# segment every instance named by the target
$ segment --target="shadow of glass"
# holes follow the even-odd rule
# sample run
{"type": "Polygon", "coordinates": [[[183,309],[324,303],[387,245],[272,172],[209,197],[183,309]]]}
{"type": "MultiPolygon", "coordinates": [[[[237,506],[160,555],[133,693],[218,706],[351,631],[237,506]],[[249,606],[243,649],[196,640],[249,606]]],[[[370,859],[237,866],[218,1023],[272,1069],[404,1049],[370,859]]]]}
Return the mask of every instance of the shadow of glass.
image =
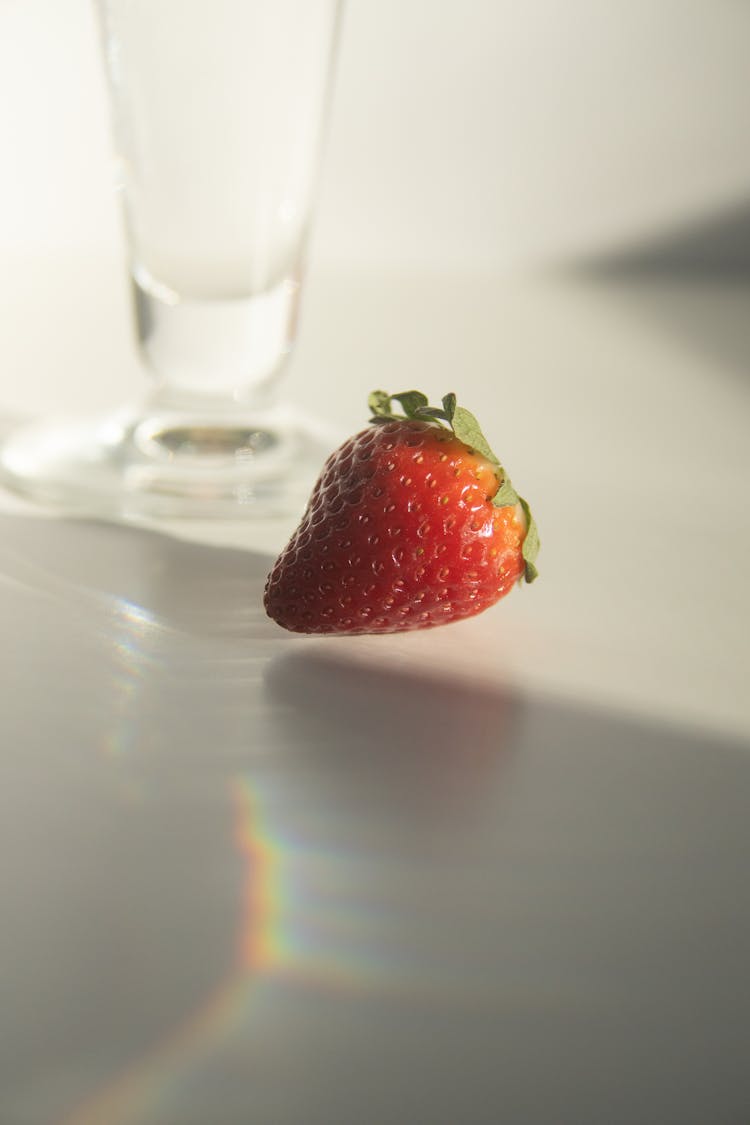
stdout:
{"type": "MultiPolygon", "coordinates": [[[[153,531],[85,520],[33,518],[0,514],[0,602],[4,631],[0,660],[3,677],[2,743],[8,768],[26,758],[53,767],[84,769],[88,757],[105,758],[120,777],[138,785],[141,772],[199,761],[207,751],[231,761],[260,752],[265,740],[259,697],[263,662],[292,639],[266,618],[262,605],[263,585],[272,559],[256,553],[187,543],[153,531]]],[[[209,758],[204,764],[207,775],[215,765],[209,758]]]]}
{"type": "Polygon", "coordinates": [[[104,629],[113,618],[131,616],[154,629],[173,630],[192,635],[253,639],[284,638],[284,634],[266,618],[262,604],[263,587],[274,558],[257,552],[194,544],[154,530],[96,520],[72,518],[38,518],[1,513],[0,518],[0,577],[8,578],[69,608],[83,624],[104,629]]]}

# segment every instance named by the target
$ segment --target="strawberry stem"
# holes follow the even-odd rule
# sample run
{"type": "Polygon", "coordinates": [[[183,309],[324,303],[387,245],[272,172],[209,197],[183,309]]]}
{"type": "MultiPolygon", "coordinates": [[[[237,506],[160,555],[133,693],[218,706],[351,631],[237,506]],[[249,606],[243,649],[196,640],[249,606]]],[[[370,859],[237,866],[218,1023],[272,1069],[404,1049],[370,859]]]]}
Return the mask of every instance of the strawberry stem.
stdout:
{"type": "Polygon", "coordinates": [[[526,531],[522,547],[522,554],[525,564],[525,579],[527,583],[532,583],[539,574],[535,564],[540,544],[538,530],[528,503],[518,495],[501,463],[490,447],[475,416],[469,411],[457,405],[456,394],[450,393],[442,397],[442,407],[430,407],[428,398],[421,391],[411,390],[392,395],[382,390],[376,390],[369,395],[368,400],[372,423],[411,420],[434,422],[442,426],[445,422],[460,441],[471,450],[494,464],[499,487],[492,498],[492,505],[499,508],[520,505],[523,511],[526,523],[526,531]],[[394,401],[400,405],[404,413],[397,413],[392,406],[394,401]]]}

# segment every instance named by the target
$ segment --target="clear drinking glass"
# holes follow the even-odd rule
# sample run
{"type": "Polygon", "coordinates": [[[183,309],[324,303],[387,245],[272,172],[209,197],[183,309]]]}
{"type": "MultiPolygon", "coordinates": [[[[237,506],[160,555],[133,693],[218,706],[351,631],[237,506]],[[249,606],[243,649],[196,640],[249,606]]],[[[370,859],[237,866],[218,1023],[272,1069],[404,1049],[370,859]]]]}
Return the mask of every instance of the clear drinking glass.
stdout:
{"type": "Polygon", "coordinates": [[[97,0],[112,105],[118,188],[123,207],[138,343],[154,379],[148,400],[94,424],[40,424],[14,435],[1,454],[5,475],[18,489],[44,500],[134,512],[197,515],[245,513],[253,506],[274,509],[295,502],[295,485],[321,464],[315,435],[275,402],[277,387],[294,339],[302,277],[328,106],[341,0],[97,0]]]}

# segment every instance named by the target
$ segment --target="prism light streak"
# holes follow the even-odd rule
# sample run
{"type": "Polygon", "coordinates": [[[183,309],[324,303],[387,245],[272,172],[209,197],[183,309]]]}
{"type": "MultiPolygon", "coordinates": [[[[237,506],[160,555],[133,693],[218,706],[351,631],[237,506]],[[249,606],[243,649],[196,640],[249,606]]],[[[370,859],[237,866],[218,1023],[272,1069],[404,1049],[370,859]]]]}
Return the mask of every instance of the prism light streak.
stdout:
{"type": "MultiPolygon", "coordinates": [[[[271,803],[258,784],[241,775],[230,780],[233,844],[244,862],[239,914],[230,966],[215,987],[187,1018],[97,1093],[60,1121],[59,1125],[131,1125],[160,1119],[157,1115],[175,1104],[202,1065],[209,1063],[234,1037],[244,1035],[260,1003],[269,1001],[268,987],[282,981],[304,989],[331,991],[357,997],[391,992],[401,996],[420,987],[422,956],[394,960],[392,943],[388,941],[389,915],[368,903],[368,891],[374,871],[372,858],[323,850],[271,828],[271,803]]],[[[427,979],[421,983],[426,997],[433,992],[433,984],[427,979]]]]}
{"type": "Polygon", "coordinates": [[[273,972],[284,959],[285,951],[281,921],[283,906],[279,878],[279,856],[271,838],[266,834],[252,787],[245,778],[236,778],[231,784],[235,844],[244,862],[241,917],[236,940],[234,962],[213,991],[195,1011],[142,1058],[63,1119],[63,1125],[125,1125],[156,1109],[174,1093],[198,1061],[214,1051],[237,1030],[248,1014],[259,977],[273,972]]]}

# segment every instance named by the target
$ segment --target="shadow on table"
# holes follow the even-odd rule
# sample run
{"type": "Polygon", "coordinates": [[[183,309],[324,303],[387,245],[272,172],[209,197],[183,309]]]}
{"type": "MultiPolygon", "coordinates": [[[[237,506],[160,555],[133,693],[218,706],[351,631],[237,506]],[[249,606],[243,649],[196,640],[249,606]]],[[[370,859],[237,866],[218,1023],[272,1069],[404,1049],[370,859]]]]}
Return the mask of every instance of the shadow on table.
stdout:
{"type": "MultiPolygon", "coordinates": [[[[476,804],[509,766],[509,756],[517,741],[517,725],[522,696],[503,684],[473,684],[463,668],[449,674],[409,656],[409,635],[395,647],[392,641],[313,640],[286,653],[280,652],[266,666],[264,679],[286,742],[314,762],[314,770],[340,777],[344,787],[355,787],[371,814],[388,819],[395,834],[411,829],[418,808],[439,818],[448,816],[452,827],[464,811],[471,822],[476,819],[476,804]]],[[[435,645],[445,642],[449,654],[450,637],[436,632],[435,645]]]]}
{"type": "Polygon", "coordinates": [[[747,378],[750,352],[750,319],[747,314],[750,303],[750,202],[742,201],[718,212],[702,216],[629,247],[613,250],[571,265],[573,275],[615,286],[619,295],[639,315],[679,338],[729,371],[747,378]]]}
{"type": "Polygon", "coordinates": [[[744,200],[716,211],[696,216],[692,221],[688,221],[624,248],[604,253],[589,260],[588,267],[605,276],[642,278],[647,277],[670,279],[750,282],[750,200],[744,200]]]}
{"type": "Polygon", "coordinates": [[[479,686],[451,663],[451,632],[436,629],[430,668],[416,661],[409,637],[320,641],[288,636],[242,608],[259,597],[268,560],[243,552],[199,547],[150,532],[70,520],[44,527],[3,516],[0,527],[12,581],[0,584],[3,627],[0,858],[2,1017],[0,1024],[0,1121],[95,1125],[246,1125],[249,1120],[287,1125],[379,1125],[386,1121],[601,1125],[741,1120],[747,1101],[745,1035],[750,1008],[747,972],[750,755],[745,747],[712,736],[522,695],[500,684],[479,686]],[[111,608],[126,603],[139,609],[131,620],[111,608]]]}

